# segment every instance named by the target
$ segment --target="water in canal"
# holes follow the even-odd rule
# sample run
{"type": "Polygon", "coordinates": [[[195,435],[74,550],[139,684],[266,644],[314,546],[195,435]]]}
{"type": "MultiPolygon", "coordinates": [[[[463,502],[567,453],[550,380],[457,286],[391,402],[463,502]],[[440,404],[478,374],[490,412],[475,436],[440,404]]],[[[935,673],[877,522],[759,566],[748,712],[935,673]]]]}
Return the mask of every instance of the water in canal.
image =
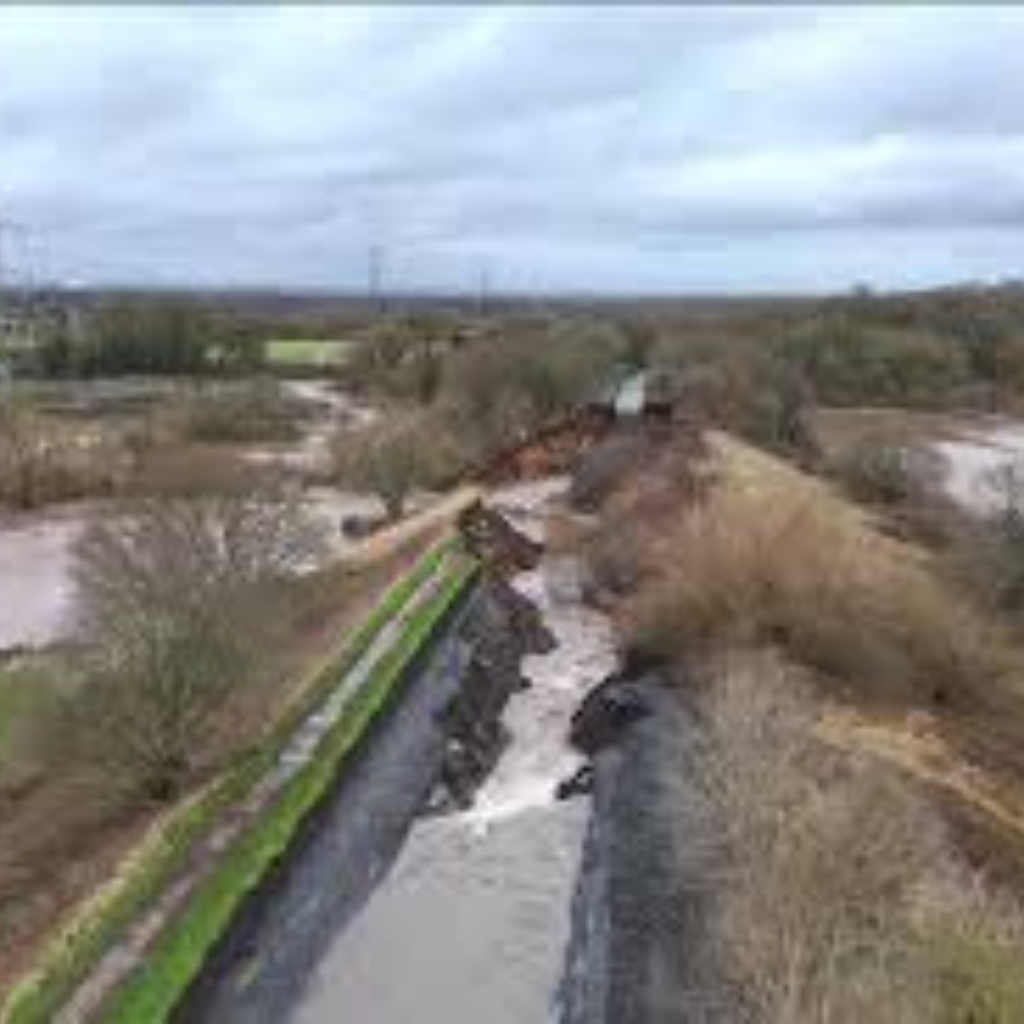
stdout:
{"type": "MultiPolygon", "coordinates": [[[[395,864],[362,912],[335,938],[312,977],[294,1018],[303,1024],[443,1024],[540,1024],[556,1019],[556,998],[569,929],[569,915],[588,809],[585,801],[554,802],[554,787],[577,768],[577,757],[565,743],[569,722],[583,695],[615,667],[608,621],[582,603],[575,564],[569,559],[548,557],[538,570],[520,575],[515,585],[538,604],[557,644],[550,653],[527,658],[523,671],[533,685],[512,699],[505,715],[512,741],[471,809],[463,813],[421,821],[414,829],[395,864]]],[[[507,491],[497,499],[518,525],[536,534],[562,489],[557,482],[507,491]]]]}

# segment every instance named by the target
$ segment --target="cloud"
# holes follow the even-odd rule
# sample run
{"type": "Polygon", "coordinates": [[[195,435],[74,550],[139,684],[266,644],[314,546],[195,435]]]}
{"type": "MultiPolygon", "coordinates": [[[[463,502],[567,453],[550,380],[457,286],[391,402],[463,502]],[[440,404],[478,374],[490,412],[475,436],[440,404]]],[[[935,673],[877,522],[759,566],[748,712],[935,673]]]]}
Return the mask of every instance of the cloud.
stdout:
{"type": "Polygon", "coordinates": [[[325,286],[359,284],[369,245],[384,245],[395,284],[411,287],[469,286],[482,260],[492,265],[499,286],[554,289],[754,289],[842,287],[859,280],[895,285],[1012,274],[1024,226],[1024,86],[1016,69],[1024,38],[1024,14],[1011,9],[709,8],[343,8],[0,9],[0,212],[35,230],[55,275],[78,279],[325,286]]]}

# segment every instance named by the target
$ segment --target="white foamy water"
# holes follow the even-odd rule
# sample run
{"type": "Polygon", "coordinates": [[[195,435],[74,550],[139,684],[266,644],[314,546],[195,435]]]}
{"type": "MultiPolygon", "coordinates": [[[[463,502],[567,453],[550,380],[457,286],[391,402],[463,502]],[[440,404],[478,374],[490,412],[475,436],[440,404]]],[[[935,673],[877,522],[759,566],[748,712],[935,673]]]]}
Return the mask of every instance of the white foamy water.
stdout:
{"type": "Polygon", "coordinates": [[[536,604],[556,643],[551,653],[527,656],[522,669],[531,686],[513,697],[503,718],[512,738],[508,749],[479,793],[466,819],[481,827],[496,820],[550,803],[555,786],[578,770],[583,759],[566,741],[572,717],[586,693],[615,669],[615,659],[609,620],[581,603],[578,564],[571,558],[548,558],[539,570],[521,576],[516,582],[517,589],[536,604]]]}
{"type": "MultiPolygon", "coordinates": [[[[527,657],[523,669],[532,686],[511,698],[504,720],[512,740],[470,810],[450,817],[423,821],[415,827],[395,865],[356,920],[339,934],[318,968],[295,1018],[301,1024],[336,1024],[345,1021],[393,1024],[546,1024],[557,1019],[556,998],[570,926],[570,912],[587,814],[587,801],[555,802],[555,787],[578,768],[579,758],[566,742],[571,718],[585,694],[615,667],[608,621],[582,603],[577,566],[572,559],[547,556],[539,569],[520,575],[515,585],[537,605],[557,644],[550,653],[527,657]]],[[[498,495],[494,502],[532,536],[542,536],[545,514],[566,487],[559,479],[511,489],[498,495]]]]}
{"type": "Polygon", "coordinates": [[[302,1024],[539,1024],[555,1020],[554,1002],[570,927],[569,916],[586,813],[585,804],[581,801],[533,810],[498,823],[482,837],[452,819],[434,819],[418,825],[388,877],[363,911],[334,943],[293,1019],[302,1024]]]}
{"type": "MultiPolygon", "coordinates": [[[[465,817],[475,828],[485,828],[496,820],[549,804],[558,783],[570,777],[582,763],[580,755],[566,743],[572,717],[585,694],[616,667],[611,628],[607,618],[582,602],[578,560],[574,558],[548,555],[536,570],[520,575],[514,582],[517,589],[536,605],[556,644],[551,652],[525,658],[522,671],[531,686],[511,698],[503,720],[511,736],[510,744],[465,817]]],[[[538,540],[543,538],[546,514],[561,500],[570,485],[567,477],[554,477],[507,488],[495,495],[493,504],[524,532],[538,540]]]]}
{"type": "Polygon", "coordinates": [[[82,521],[74,517],[0,526],[0,649],[22,646],[39,647],[61,638],[71,625],[73,594],[70,571],[74,543],[82,528],[82,521]]]}
{"type": "Polygon", "coordinates": [[[968,434],[961,440],[938,443],[934,447],[944,457],[947,467],[945,486],[947,494],[968,511],[983,513],[993,509],[998,499],[998,492],[992,480],[998,470],[1024,459],[1024,426],[1007,425],[987,431],[968,434]]]}

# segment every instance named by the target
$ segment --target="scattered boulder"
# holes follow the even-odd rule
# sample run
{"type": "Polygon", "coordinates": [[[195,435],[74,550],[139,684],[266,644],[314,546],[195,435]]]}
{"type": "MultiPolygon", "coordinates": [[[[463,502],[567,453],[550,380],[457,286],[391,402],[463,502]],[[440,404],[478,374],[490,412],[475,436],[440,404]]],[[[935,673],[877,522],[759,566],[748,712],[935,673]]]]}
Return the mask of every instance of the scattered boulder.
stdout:
{"type": "Polygon", "coordinates": [[[365,515],[352,514],[344,516],[341,520],[340,527],[342,535],[348,540],[361,540],[371,535],[381,528],[384,522],[383,517],[374,515],[365,515]]]}
{"type": "Polygon", "coordinates": [[[535,568],[539,563],[543,550],[542,546],[514,528],[504,516],[478,501],[462,512],[458,522],[459,531],[468,550],[475,556],[493,573],[506,577],[535,568]]]}
{"type": "Polygon", "coordinates": [[[573,775],[559,783],[555,795],[557,800],[564,801],[580,796],[588,795],[593,792],[595,780],[595,771],[594,766],[591,762],[587,762],[578,769],[573,775]]]}
{"type": "Polygon", "coordinates": [[[573,746],[589,758],[593,758],[605,748],[616,743],[628,727],[651,713],[650,700],[642,684],[643,680],[631,681],[630,677],[617,673],[591,691],[584,699],[572,720],[569,738],[573,746]]]}

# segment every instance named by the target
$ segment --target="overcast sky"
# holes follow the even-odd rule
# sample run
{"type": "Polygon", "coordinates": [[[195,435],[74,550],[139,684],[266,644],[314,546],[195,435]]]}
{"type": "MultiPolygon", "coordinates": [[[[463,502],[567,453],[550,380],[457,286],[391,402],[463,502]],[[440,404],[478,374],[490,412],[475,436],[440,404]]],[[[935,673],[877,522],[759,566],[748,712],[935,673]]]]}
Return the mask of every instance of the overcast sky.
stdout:
{"type": "Polygon", "coordinates": [[[1024,12],[1010,9],[728,9],[556,8],[198,9],[0,11],[0,213],[29,229],[29,249],[13,235],[20,269],[35,261],[51,276],[80,281],[357,286],[365,282],[368,246],[381,246],[388,278],[399,287],[471,287],[485,264],[498,288],[686,291],[813,290],[864,282],[883,287],[1024,276],[1024,12]]]}

